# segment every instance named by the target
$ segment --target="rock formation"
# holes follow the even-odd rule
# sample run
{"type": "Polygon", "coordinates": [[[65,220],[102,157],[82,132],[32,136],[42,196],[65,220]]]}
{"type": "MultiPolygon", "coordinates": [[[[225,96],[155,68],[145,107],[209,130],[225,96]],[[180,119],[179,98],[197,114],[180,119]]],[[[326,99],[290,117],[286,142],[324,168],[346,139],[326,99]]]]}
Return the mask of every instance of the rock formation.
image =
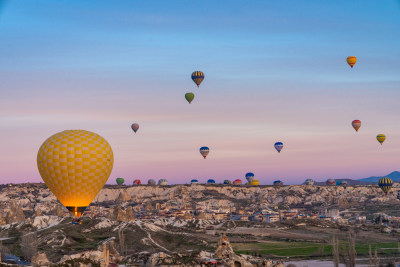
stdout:
{"type": "Polygon", "coordinates": [[[0,212],[0,225],[4,225],[8,223],[7,222],[5,218],[3,217],[3,213],[0,212]]]}
{"type": "Polygon", "coordinates": [[[131,206],[126,209],[126,211],[125,211],[119,206],[115,206],[113,213],[113,219],[117,221],[134,221],[135,219],[132,207],[131,206]]]}
{"type": "Polygon", "coordinates": [[[153,207],[151,201],[147,201],[145,205],[145,210],[148,211],[148,212],[153,210],[153,207]]]}
{"type": "Polygon", "coordinates": [[[6,220],[7,224],[17,223],[25,220],[25,216],[22,209],[20,205],[16,204],[15,200],[10,203],[10,210],[7,214],[6,216],[6,220]]]}
{"type": "Polygon", "coordinates": [[[135,219],[134,212],[133,214],[133,209],[130,205],[128,208],[127,206],[126,213],[126,217],[128,221],[134,221],[135,219]]]}
{"type": "Polygon", "coordinates": [[[116,203],[123,204],[121,203],[125,203],[131,201],[131,197],[126,190],[123,190],[118,196],[116,200],[116,203]]]}
{"type": "Polygon", "coordinates": [[[217,246],[217,248],[213,256],[215,258],[221,259],[225,267],[226,266],[236,266],[251,267],[254,265],[245,258],[235,254],[229,240],[225,234],[222,234],[217,246]]]}
{"type": "Polygon", "coordinates": [[[220,239],[218,243],[217,248],[214,255],[215,258],[228,259],[229,259],[233,258],[234,254],[235,254],[231,245],[228,239],[225,234],[222,234],[220,239]]]}
{"type": "Polygon", "coordinates": [[[118,206],[115,206],[113,213],[114,219],[117,221],[126,221],[126,213],[121,207],[117,205],[118,206]]]}
{"type": "Polygon", "coordinates": [[[59,217],[64,217],[66,215],[66,211],[65,208],[62,207],[61,204],[57,204],[53,210],[52,209],[51,214],[59,217]]]}
{"type": "Polygon", "coordinates": [[[34,216],[37,217],[38,216],[42,216],[43,214],[42,210],[39,208],[38,207],[35,211],[35,212],[34,216]]]}
{"type": "Polygon", "coordinates": [[[46,255],[46,253],[39,253],[32,257],[31,262],[34,267],[50,266],[52,264],[48,259],[46,255]]]}

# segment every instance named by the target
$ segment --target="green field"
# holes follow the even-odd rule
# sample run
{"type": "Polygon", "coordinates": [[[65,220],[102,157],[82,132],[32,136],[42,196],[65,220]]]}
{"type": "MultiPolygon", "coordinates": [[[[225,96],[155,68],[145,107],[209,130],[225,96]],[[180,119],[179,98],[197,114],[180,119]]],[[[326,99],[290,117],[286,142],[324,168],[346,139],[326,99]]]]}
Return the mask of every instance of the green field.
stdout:
{"type": "MultiPolygon", "coordinates": [[[[232,247],[237,254],[248,254],[267,255],[281,257],[328,256],[332,255],[332,246],[328,244],[313,243],[307,242],[269,242],[267,243],[232,243],[232,247]]],[[[378,250],[378,254],[400,254],[399,243],[395,242],[390,243],[382,243],[360,244],[356,244],[357,255],[368,255],[369,251],[369,245],[371,245],[372,251],[378,250]]],[[[340,249],[346,249],[347,245],[348,244],[340,242],[340,249]]]]}

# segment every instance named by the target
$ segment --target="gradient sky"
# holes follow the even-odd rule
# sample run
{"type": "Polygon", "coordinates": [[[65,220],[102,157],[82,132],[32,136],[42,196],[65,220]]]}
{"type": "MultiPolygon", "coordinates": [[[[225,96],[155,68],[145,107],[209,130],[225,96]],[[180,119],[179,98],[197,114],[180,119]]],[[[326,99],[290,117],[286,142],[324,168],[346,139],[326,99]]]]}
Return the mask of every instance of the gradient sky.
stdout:
{"type": "Polygon", "coordinates": [[[277,178],[289,183],[300,183],[309,178],[322,181],[328,178],[361,178],[384,175],[400,168],[400,4],[396,1],[343,0],[333,1],[151,1],[73,1],[13,0],[0,5],[0,183],[41,181],[36,162],[37,150],[50,135],[66,129],[83,129],[95,132],[107,139],[114,151],[115,163],[108,183],[115,183],[115,177],[124,177],[129,185],[136,178],[144,180],[166,178],[172,183],[183,183],[195,178],[205,181],[210,177],[217,180],[243,178],[246,172],[253,171],[262,184],[269,184],[277,178]],[[206,77],[198,90],[189,76],[193,70],[202,70],[206,77]],[[346,56],[355,55],[359,59],[353,70],[346,64],[346,56]],[[210,146],[211,152],[204,161],[198,151],[202,146],[210,146]],[[350,125],[353,119],[361,119],[363,124],[357,134],[350,125]],[[186,92],[194,92],[196,97],[190,106],[183,97],[186,92]],[[276,141],[283,141],[285,146],[280,155],[272,147],[276,141]],[[378,133],[386,133],[387,139],[382,147],[375,138],[378,133]],[[132,122],[141,124],[136,136],[130,128],[132,122]]]}

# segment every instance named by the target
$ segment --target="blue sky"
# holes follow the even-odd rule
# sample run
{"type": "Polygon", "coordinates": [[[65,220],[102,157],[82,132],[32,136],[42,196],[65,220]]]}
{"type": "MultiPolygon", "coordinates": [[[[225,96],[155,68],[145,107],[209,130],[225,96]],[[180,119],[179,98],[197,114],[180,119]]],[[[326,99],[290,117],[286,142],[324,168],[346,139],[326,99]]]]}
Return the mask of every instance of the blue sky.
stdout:
{"type": "Polygon", "coordinates": [[[306,178],[322,179],[347,177],[358,178],[373,175],[383,175],[399,168],[396,158],[400,149],[399,100],[400,94],[400,7],[397,1],[156,1],[150,3],[143,1],[40,1],[6,1],[0,13],[0,119],[2,132],[0,178],[5,181],[10,178],[20,181],[40,180],[35,163],[38,146],[49,136],[64,129],[82,128],[102,134],[113,146],[117,158],[111,178],[118,176],[137,178],[167,178],[177,183],[191,178],[241,178],[247,171],[253,171],[265,185],[276,179],[300,183],[306,178]],[[349,126],[352,119],[362,119],[364,136],[357,142],[349,126]],[[207,77],[198,90],[189,78],[193,70],[203,70],[207,77]],[[198,147],[210,145],[210,163],[198,163],[198,147]],[[377,150],[375,135],[382,132],[388,135],[384,154],[377,150]],[[284,153],[278,159],[272,146],[275,141],[285,141],[284,153]],[[140,122],[141,129],[135,137],[127,130],[132,121],[140,122]],[[182,99],[187,90],[197,94],[190,107],[182,99]],[[344,59],[351,55],[357,56],[358,61],[353,70],[349,68],[344,59]]]}

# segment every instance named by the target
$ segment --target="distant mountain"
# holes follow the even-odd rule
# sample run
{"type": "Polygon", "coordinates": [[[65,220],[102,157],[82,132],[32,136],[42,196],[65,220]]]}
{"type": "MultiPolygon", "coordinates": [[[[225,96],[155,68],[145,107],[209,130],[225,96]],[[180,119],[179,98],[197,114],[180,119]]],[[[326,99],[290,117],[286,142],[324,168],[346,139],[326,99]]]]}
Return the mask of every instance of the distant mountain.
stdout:
{"type": "Polygon", "coordinates": [[[395,171],[387,175],[381,176],[373,176],[368,178],[358,179],[358,181],[360,181],[372,183],[377,183],[381,177],[387,177],[393,180],[394,181],[400,181],[400,173],[399,171],[395,171]]]}

